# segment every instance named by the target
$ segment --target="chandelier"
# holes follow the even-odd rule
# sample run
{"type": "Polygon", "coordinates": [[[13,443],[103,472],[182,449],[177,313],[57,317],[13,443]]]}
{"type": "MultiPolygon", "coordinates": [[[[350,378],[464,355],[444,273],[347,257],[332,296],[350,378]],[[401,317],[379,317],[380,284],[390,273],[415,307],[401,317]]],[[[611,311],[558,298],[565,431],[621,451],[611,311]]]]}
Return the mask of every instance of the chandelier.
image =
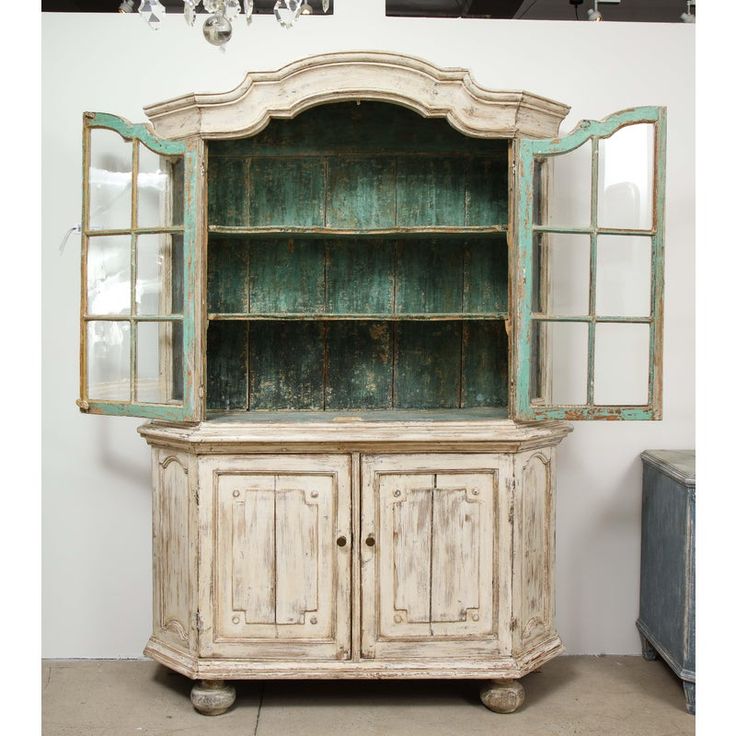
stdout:
{"type": "MultiPolygon", "coordinates": [[[[223,46],[231,39],[233,27],[232,23],[238,15],[244,14],[249,25],[254,11],[254,0],[199,0],[182,0],[184,7],[184,18],[188,25],[194,27],[197,21],[198,14],[207,13],[208,17],[202,24],[203,35],[208,42],[215,46],[223,46]]],[[[301,15],[308,15],[313,12],[308,0],[276,0],[274,7],[274,16],[282,27],[291,28],[301,15]]],[[[160,0],[140,0],[137,10],[150,27],[157,30],[167,9],[160,0]]],[[[133,12],[136,0],[123,0],[120,6],[120,12],[133,12]]],[[[321,0],[323,12],[328,13],[330,6],[330,0],[321,0]]]]}

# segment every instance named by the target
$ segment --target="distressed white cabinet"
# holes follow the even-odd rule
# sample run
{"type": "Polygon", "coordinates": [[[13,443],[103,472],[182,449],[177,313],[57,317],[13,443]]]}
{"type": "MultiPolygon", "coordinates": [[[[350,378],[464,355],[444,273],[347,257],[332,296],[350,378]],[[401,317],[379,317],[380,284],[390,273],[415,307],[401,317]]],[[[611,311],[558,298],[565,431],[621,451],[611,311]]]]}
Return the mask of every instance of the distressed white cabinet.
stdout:
{"type": "Polygon", "coordinates": [[[235,696],[227,680],[274,678],[472,678],[485,681],[481,700],[495,712],[513,712],[525,698],[520,678],[563,650],[554,626],[554,452],[573,419],[658,419],[661,412],[662,280],[665,110],[655,107],[634,108],[557,136],[568,106],[527,92],[498,92],[479,87],[467,71],[441,69],[406,55],[356,52],[320,55],[268,73],[250,73],[232,93],[187,96],[145,108],[151,123],[138,125],[106,113],[84,113],[80,408],[86,413],[138,416],[152,420],[139,430],[152,449],[154,498],[154,629],[145,653],[195,680],[191,699],[201,713],[223,713],[235,696]]]}
{"type": "MultiPolygon", "coordinates": [[[[570,429],[561,421],[522,426],[504,419],[490,422],[435,421],[430,428],[421,420],[393,422],[361,420],[339,423],[311,421],[295,427],[254,420],[241,424],[203,423],[194,428],[153,423],[139,429],[154,451],[156,624],[145,653],[192,678],[211,680],[279,678],[369,677],[468,677],[489,680],[518,679],[562,650],[554,625],[554,448],[570,429]]],[[[509,693],[498,684],[489,701],[509,693]]]]}

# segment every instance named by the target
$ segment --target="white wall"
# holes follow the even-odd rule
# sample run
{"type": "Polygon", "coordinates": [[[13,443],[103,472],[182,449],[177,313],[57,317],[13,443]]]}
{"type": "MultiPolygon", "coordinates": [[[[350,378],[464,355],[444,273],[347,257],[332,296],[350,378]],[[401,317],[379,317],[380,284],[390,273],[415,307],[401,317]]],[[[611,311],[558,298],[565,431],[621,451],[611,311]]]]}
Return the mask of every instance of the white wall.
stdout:
{"type": "Polygon", "coordinates": [[[43,474],[43,654],[47,657],[139,657],[150,631],[151,568],[149,452],[135,431],[139,420],[84,416],[76,410],[78,359],[79,237],[73,234],[62,256],[57,248],[65,231],[79,221],[81,206],[81,123],[83,110],[110,111],[136,121],[143,120],[142,106],[191,91],[225,91],[235,86],[247,70],[270,70],[307,55],[334,50],[386,50],[418,55],[438,65],[470,68],[480,85],[501,89],[526,89],[573,105],[562,130],[570,130],[580,118],[599,118],[619,109],[645,104],[668,105],[664,421],[648,423],[578,423],[559,451],[557,542],[558,554],[557,626],[569,653],[636,654],[639,643],[634,626],[638,603],[640,471],[639,453],[645,448],[686,448],[694,445],[694,27],[686,25],[383,18],[381,0],[338,1],[334,17],[304,19],[291,31],[283,31],[271,17],[256,17],[250,29],[241,21],[225,54],[210,47],[178,17],[169,17],[160,32],[149,31],[138,17],[113,14],[43,15],[43,474]]]}

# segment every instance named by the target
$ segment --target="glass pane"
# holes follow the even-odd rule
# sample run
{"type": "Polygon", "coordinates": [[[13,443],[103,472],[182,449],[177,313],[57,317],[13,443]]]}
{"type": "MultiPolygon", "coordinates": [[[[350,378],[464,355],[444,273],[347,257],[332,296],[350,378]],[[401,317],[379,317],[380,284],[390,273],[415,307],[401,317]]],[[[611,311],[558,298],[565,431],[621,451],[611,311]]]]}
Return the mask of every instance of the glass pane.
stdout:
{"type": "Polygon", "coordinates": [[[651,316],[651,238],[639,236],[599,236],[597,242],[596,313],[601,316],[651,316]]]}
{"type": "Polygon", "coordinates": [[[132,144],[122,138],[116,132],[106,129],[96,128],[91,130],[89,181],[89,229],[131,229],[132,144]]]}
{"type": "Polygon", "coordinates": [[[600,405],[646,405],[648,401],[649,359],[649,325],[637,324],[607,324],[596,324],[595,347],[594,403],[600,405]]]}
{"type": "Polygon", "coordinates": [[[182,312],[182,287],[183,271],[182,236],[162,233],[139,235],[137,239],[136,255],[137,261],[136,298],[137,313],[141,315],[167,315],[182,312]]]}
{"type": "Polygon", "coordinates": [[[176,226],[182,223],[181,217],[183,200],[183,162],[181,158],[167,158],[152,151],[141,143],[139,147],[139,160],[137,184],[138,190],[138,227],[145,228],[176,226]]]}
{"type": "Polygon", "coordinates": [[[638,124],[624,127],[606,139],[600,139],[599,148],[598,227],[612,227],[638,229],[650,229],[652,225],[654,167],[654,126],[650,124],[638,124]]]}
{"type": "Polygon", "coordinates": [[[535,266],[535,278],[539,272],[540,305],[535,310],[550,315],[570,316],[575,315],[587,315],[589,311],[590,255],[590,237],[585,235],[562,233],[537,234],[537,246],[539,250],[538,266],[535,266]]]}
{"type": "Polygon", "coordinates": [[[137,328],[137,344],[136,397],[137,401],[151,403],[181,403],[182,352],[181,329],[180,323],[164,322],[139,322],[137,328]]]}
{"type": "Polygon", "coordinates": [[[130,326],[128,322],[90,321],[87,325],[87,361],[88,395],[89,400],[112,401],[130,401],[130,326]]]}
{"type": "Polygon", "coordinates": [[[87,315],[108,315],[129,314],[131,305],[130,285],[131,235],[120,236],[93,236],[88,238],[87,245],[87,315]]]}
{"type": "MultiPolygon", "coordinates": [[[[540,206],[538,224],[560,227],[589,227],[591,223],[590,208],[592,172],[591,142],[588,141],[580,147],[568,153],[549,158],[547,163],[551,165],[547,212],[540,206]]],[[[541,186],[544,177],[540,177],[534,186],[541,186]]],[[[544,195],[540,200],[544,202],[544,195]]]]}
{"type": "Polygon", "coordinates": [[[532,322],[533,334],[538,332],[538,346],[532,355],[532,374],[538,376],[532,382],[532,392],[541,396],[545,404],[560,405],[578,405],[586,403],[587,389],[588,324],[575,322],[540,322],[532,322]]]}

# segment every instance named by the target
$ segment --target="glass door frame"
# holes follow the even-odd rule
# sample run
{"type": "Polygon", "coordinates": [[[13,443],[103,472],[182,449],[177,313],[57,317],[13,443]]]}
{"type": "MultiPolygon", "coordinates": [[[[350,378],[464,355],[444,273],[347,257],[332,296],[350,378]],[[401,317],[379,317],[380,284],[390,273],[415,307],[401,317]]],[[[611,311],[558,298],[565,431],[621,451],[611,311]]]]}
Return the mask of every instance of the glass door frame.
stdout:
{"type": "MultiPolygon", "coordinates": [[[[512,400],[513,418],[523,421],[545,419],[579,420],[596,419],[619,420],[661,420],[662,406],[663,289],[664,273],[663,263],[666,132],[666,108],[650,106],[634,108],[615,113],[600,121],[583,120],[569,135],[552,139],[519,139],[516,148],[516,207],[515,218],[516,242],[514,286],[515,297],[511,304],[515,328],[515,341],[512,365],[513,383],[512,400]],[[534,241],[537,233],[564,233],[589,235],[591,239],[591,274],[590,288],[594,305],[596,251],[597,235],[644,235],[652,238],[651,269],[651,312],[646,322],[650,325],[649,352],[648,400],[647,405],[593,405],[594,362],[594,333],[597,320],[594,312],[585,319],[575,318],[579,322],[588,321],[587,400],[585,405],[568,406],[536,403],[531,398],[532,372],[534,241]],[[652,227],[648,230],[597,227],[598,173],[598,140],[610,136],[621,128],[639,123],[651,123],[654,127],[654,167],[652,227]],[[537,161],[572,151],[592,139],[591,220],[589,227],[560,227],[535,224],[535,169],[537,161]]],[[[621,317],[599,321],[613,323],[642,322],[621,317]]]]}
{"type": "MultiPolygon", "coordinates": [[[[196,354],[198,339],[196,325],[198,201],[201,149],[195,140],[167,140],[156,137],[146,124],[134,124],[121,117],[105,113],[85,112],[83,118],[83,206],[81,252],[80,353],[80,397],[76,403],[84,413],[140,417],[172,421],[195,421],[199,414],[198,392],[195,379],[196,354]],[[87,268],[90,236],[136,235],[163,232],[181,232],[183,253],[182,356],[182,402],[175,404],[150,403],[132,400],[124,401],[89,400],[88,385],[87,326],[90,321],[110,321],[111,315],[97,316],[88,314],[88,283],[87,268]],[[131,177],[131,220],[129,229],[90,229],[90,213],[89,172],[91,160],[91,133],[93,129],[106,129],[116,132],[126,141],[137,141],[159,155],[182,157],[184,162],[184,197],[181,226],[169,227],[139,228],[136,220],[137,200],[138,148],[133,146],[131,177]]],[[[161,322],[162,317],[149,318],[136,316],[132,297],[131,314],[114,316],[114,321],[133,322],[161,322]]],[[[131,392],[135,380],[136,336],[134,330],[131,335],[131,392]]],[[[131,292],[135,287],[135,265],[131,273],[131,292]]],[[[131,265],[135,257],[135,250],[131,249],[131,265]]],[[[162,321],[174,322],[171,318],[162,321]]]]}

